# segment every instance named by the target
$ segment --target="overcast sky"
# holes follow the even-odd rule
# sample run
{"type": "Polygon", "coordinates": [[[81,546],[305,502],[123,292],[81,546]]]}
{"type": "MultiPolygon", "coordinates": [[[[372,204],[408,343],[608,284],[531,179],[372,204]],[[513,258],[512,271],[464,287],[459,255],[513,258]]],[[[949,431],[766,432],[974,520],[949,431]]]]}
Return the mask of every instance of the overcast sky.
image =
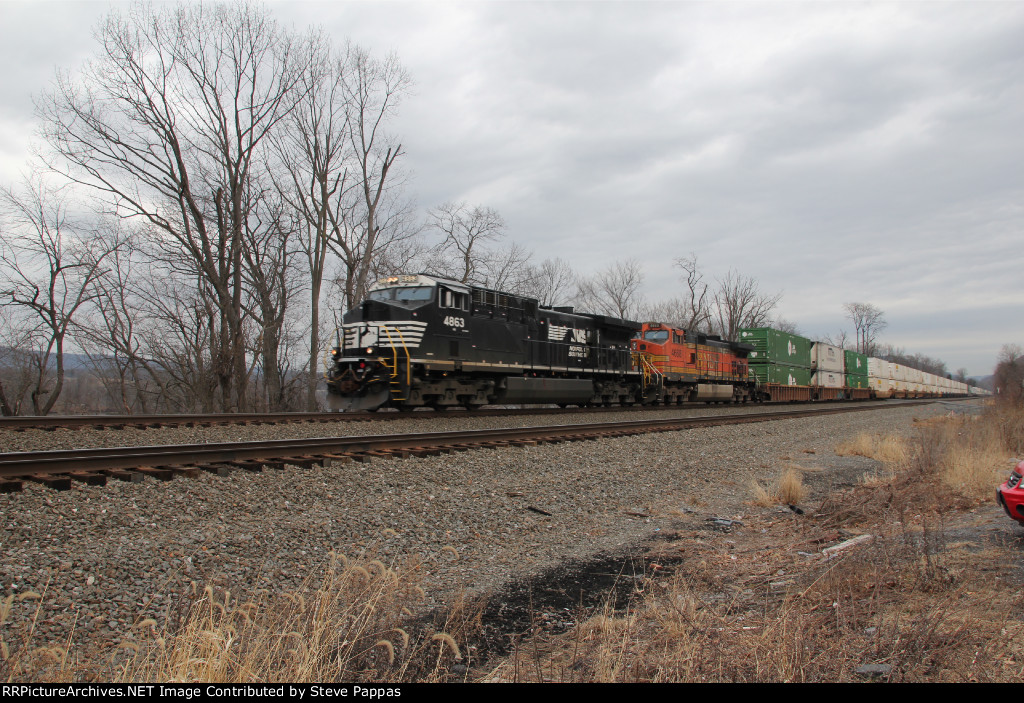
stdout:
{"type": "MultiPolygon", "coordinates": [[[[551,2],[294,2],[269,4],[278,19],[300,28],[318,23],[340,42],[348,38],[379,55],[395,51],[416,83],[393,126],[405,147],[410,194],[423,210],[449,200],[494,207],[505,217],[509,236],[532,250],[537,260],[557,256],[588,273],[630,256],[643,262],[649,299],[667,298],[682,291],[671,260],[695,252],[709,280],[734,270],[757,278],[763,291],[783,293],[778,312],[812,338],[851,328],[842,311],[843,302],[870,302],[885,310],[889,325],[881,341],[945,360],[951,371],[990,374],[1002,343],[1024,343],[1024,2],[903,3],[551,2]]],[[[27,160],[34,129],[32,96],[50,82],[56,67],[73,68],[96,50],[91,30],[112,3],[0,1],[0,183],[12,183],[27,160]]]]}

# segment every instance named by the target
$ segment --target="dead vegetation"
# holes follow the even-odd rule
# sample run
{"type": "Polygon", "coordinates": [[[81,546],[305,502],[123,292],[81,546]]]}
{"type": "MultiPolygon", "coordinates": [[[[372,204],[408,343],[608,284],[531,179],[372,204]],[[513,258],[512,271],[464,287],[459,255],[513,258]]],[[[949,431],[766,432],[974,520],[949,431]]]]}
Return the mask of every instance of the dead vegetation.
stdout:
{"type": "Polygon", "coordinates": [[[766,488],[758,482],[754,482],[752,488],[754,495],[753,502],[758,506],[767,507],[778,504],[795,505],[803,501],[807,495],[807,491],[803,483],[802,468],[790,466],[782,470],[770,486],[766,488]]]}
{"type": "MultiPolygon", "coordinates": [[[[424,601],[415,564],[389,565],[377,560],[350,561],[336,554],[314,581],[294,593],[240,595],[196,585],[160,631],[153,620],[139,621],[129,639],[96,651],[76,651],[59,643],[36,643],[30,633],[0,643],[0,678],[10,681],[226,682],[269,681],[450,681],[455,680],[597,682],[772,681],[1024,681],[1024,637],[1018,556],[971,531],[970,511],[988,500],[1023,449],[1024,413],[992,412],[979,418],[953,417],[919,423],[914,442],[892,436],[862,436],[837,448],[838,453],[877,459],[878,468],[857,488],[827,497],[817,508],[800,515],[782,506],[806,501],[802,467],[785,464],[759,501],[763,508],[720,533],[693,509],[677,511],[679,534],[650,557],[647,578],[623,579],[628,605],[609,597],[605,607],[577,618],[578,625],[565,634],[547,634],[539,627],[519,640],[512,656],[500,662],[476,662],[472,643],[480,633],[482,604],[461,599],[431,621],[411,617],[424,601]]],[[[0,607],[0,622],[12,603],[0,607]]],[[[1007,535],[1017,529],[1007,521],[1007,535]]]]}
{"type": "Polygon", "coordinates": [[[240,595],[208,586],[204,590],[194,583],[162,631],[152,619],[141,620],[123,641],[86,652],[51,643],[40,647],[29,630],[15,643],[1,642],[0,677],[10,681],[64,682],[107,681],[122,683],[153,682],[199,682],[206,683],[362,681],[385,682],[450,680],[474,662],[465,643],[479,626],[481,604],[459,598],[432,623],[413,617],[413,611],[421,608],[425,595],[418,582],[416,563],[395,568],[375,559],[354,561],[333,552],[316,580],[311,579],[295,592],[240,595]]]}
{"type": "MultiPolygon", "coordinates": [[[[528,639],[514,656],[489,671],[487,680],[589,682],[778,681],[1024,681],[1024,635],[1019,567],[1001,545],[987,542],[969,529],[971,510],[988,501],[1019,453],[1021,417],[989,412],[980,418],[952,417],[921,423],[916,441],[890,436],[863,436],[836,449],[840,455],[859,454],[879,460],[879,470],[855,489],[827,498],[815,513],[800,517],[777,508],[744,519],[743,535],[727,540],[703,533],[697,524],[655,560],[675,564],[669,577],[661,569],[633,588],[631,603],[626,609],[605,608],[572,631],[539,647],[528,639]]],[[[770,489],[759,486],[764,507],[784,502],[780,487],[792,468],[784,470],[770,489]]],[[[1007,534],[1017,529],[1007,520],[1007,534]]]]}

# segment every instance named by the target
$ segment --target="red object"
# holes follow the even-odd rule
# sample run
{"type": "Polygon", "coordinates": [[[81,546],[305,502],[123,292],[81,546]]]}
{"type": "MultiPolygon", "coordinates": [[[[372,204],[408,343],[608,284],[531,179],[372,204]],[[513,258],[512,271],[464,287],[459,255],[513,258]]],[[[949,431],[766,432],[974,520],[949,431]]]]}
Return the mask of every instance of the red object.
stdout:
{"type": "Polygon", "coordinates": [[[717,337],[686,330],[659,323],[644,323],[639,337],[632,340],[631,345],[633,351],[643,353],[654,369],[671,381],[726,382],[744,382],[748,380],[746,353],[737,353],[732,344],[717,337]]]}
{"type": "Polygon", "coordinates": [[[1024,487],[1022,479],[1024,475],[1024,461],[1020,461],[1011,473],[1007,481],[997,489],[997,498],[1009,517],[1024,525],[1024,487]]]}

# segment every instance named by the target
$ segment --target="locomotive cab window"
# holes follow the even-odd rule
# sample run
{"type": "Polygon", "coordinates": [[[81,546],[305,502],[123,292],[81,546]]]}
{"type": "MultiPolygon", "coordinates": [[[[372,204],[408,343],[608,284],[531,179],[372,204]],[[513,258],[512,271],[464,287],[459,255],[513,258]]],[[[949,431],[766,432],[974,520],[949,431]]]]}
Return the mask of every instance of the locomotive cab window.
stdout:
{"type": "Polygon", "coordinates": [[[458,292],[445,288],[440,288],[440,306],[444,308],[451,308],[465,311],[469,309],[469,295],[466,293],[458,292]]]}
{"type": "Polygon", "coordinates": [[[369,300],[395,304],[412,309],[420,307],[429,303],[433,300],[434,287],[428,286],[417,286],[415,287],[402,287],[382,289],[371,291],[368,295],[369,300]]]}
{"type": "Polygon", "coordinates": [[[644,333],[644,339],[647,341],[660,344],[666,342],[669,338],[669,332],[666,330],[649,330],[644,333]]]}

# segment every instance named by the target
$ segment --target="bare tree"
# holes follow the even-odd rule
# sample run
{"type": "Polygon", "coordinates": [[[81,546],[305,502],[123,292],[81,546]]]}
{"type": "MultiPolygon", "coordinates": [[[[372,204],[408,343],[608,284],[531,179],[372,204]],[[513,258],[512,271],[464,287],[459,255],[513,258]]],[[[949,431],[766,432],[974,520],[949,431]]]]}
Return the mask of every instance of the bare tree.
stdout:
{"type": "Polygon", "coordinates": [[[769,325],[775,329],[795,335],[802,336],[802,332],[796,323],[782,317],[776,317],[770,321],[769,325]]]}
{"type": "Polygon", "coordinates": [[[708,285],[704,282],[703,275],[700,270],[696,254],[692,252],[687,256],[676,258],[673,264],[684,272],[681,278],[687,288],[680,300],[681,306],[677,314],[681,326],[688,330],[710,331],[712,326],[711,319],[711,302],[708,285]]]}
{"type": "Polygon", "coordinates": [[[593,276],[580,280],[578,284],[576,303],[582,310],[627,319],[637,318],[644,303],[641,291],[644,276],[641,264],[635,258],[616,262],[593,276]]]}
{"type": "Polygon", "coordinates": [[[151,401],[163,395],[158,376],[143,349],[139,332],[148,318],[135,293],[136,279],[145,280],[145,276],[138,273],[136,266],[148,270],[147,266],[136,258],[133,238],[120,232],[122,246],[113,251],[106,261],[103,273],[95,282],[97,294],[86,311],[86,315],[76,321],[76,338],[91,361],[97,375],[106,388],[109,397],[117,402],[119,409],[126,413],[150,411],[151,401]]]}
{"type": "Polygon", "coordinates": [[[400,199],[395,167],[402,148],[383,130],[410,86],[410,78],[393,55],[380,62],[359,47],[349,46],[339,55],[323,35],[317,35],[306,45],[311,57],[300,77],[303,97],[285,125],[273,138],[279,171],[274,180],[278,191],[299,215],[301,236],[297,240],[308,271],[310,294],[309,355],[305,389],[305,408],[315,408],[316,373],[321,348],[320,305],[329,252],[339,258],[342,268],[336,282],[340,285],[342,308],[351,308],[363,299],[370,280],[422,253],[415,243],[416,229],[409,226],[408,208],[400,199]]]}
{"type": "Polygon", "coordinates": [[[168,406],[176,408],[180,412],[214,412],[218,405],[218,380],[215,365],[219,341],[215,313],[216,297],[200,279],[189,280],[171,272],[166,272],[162,275],[146,280],[147,285],[138,293],[144,298],[148,324],[139,332],[145,354],[157,371],[154,375],[161,380],[162,399],[168,406]]]}
{"type": "Polygon", "coordinates": [[[24,350],[35,358],[35,373],[30,395],[33,414],[44,415],[52,410],[63,388],[65,377],[65,345],[69,332],[81,308],[98,294],[94,283],[102,274],[103,261],[119,245],[94,231],[85,231],[69,219],[67,200],[63,191],[47,186],[40,176],[27,179],[19,193],[11,189],[0,192],[0,205],[6,223],[0,245],[0,305],[18,308],[34,321],[32,340],[41,345],[36,349],[24,350]]]}
{"type": "Polygon", "coordinates": [[[282,353],[286,320],[290,304],[300,288],[296,283],[297,275],[291,262],[297,253],[293,239],[298,224],[285,212],[284,204],[268,193],[254,192],[245,207],[249,213],[244,231],[243,268],[246,286],[252,302],[248,311],[259,331],[252,352],[261,358],[261,379],[264,393],[263,406],[270,411],[282,411],[286,404],[284,394],[285,368],[288,360],[282,353]]]}
{"type": "Polygon", "coordinates": [[[686,313],[690,301],[686,298],[676,297],[670,299],[648,303],[641,307],[639,314],[640,320],[665,323],[679,328],[707,332],[706,328],[693,328],[690,316],[686,313]]]}
{"type": "Polygon", "coordinates": [[[98,31],[102,52],[76,79],[60,75],[55,91],[39,103],[46,138],[59,156],[50,166],[98,193],[119,216],[143,221],[154,235],[153,247],[176,265],[187,264],[215,297],[216,354],[213,361],[222,409],[237,409],[246,405],[245,313],[242,264],[249,183],[260,143],[289,113],[302,94],[298,80],[309,52],[297,52],[295,38],[280,29],[259,6],[246,4],[185,4],[170,8],[136,5],[125,15],[112,13],[98,31]]]}
{"type": "Polygon", "coordinates": [[[781,298],[781,293],[771,294],[764,294],[759,291],[757,280],[751,277],[745,277],[731,270],[726,276],[718,281],[718,287],[713,300],[715,329],[724,339],[737,340],[740,328],[751,328],[765,326],[770,321],[772,312],[781,298]]]}
{"type": "Polygon", "coordinates": [[[834,346],[836,346],[842,349],[849,349],[851,344],[848,332],[844,330],[840,330],[834,335],[826,335],[823,341],[834,346]]]}
{"type": "Polygon", "coordinates": [[[847,303],[843,306],[847,317],[854,326],[856,341],[856,351],[868,355],[875,355],[878,334],[886,328],[888,323],[884,320],[884,311],[869,303],[847,303]]]}
{"type": "Polygon", "coordinates": [[[1017,344],[1004,344],[998,356],[993,381],[996,394],[1000,402],[1017,406],[1024,405],[1024,348],[1017,344]]]}
{"type": "Polygon", "coordinates": [[[342,95],[347,109],[348,138],[353,160],[354,186],[358,195],[340,228],[335,227],[332,242],[346,266],[345,307],[352,307],[364,298],[379,252],[387,245],[415,235],[417,230],[409,225],[409,206],[395,196],[401,181],[394,176],[394,164],[402,154],[401,144],[383,130],[411,86],[411,78],[396,56],[390,54],[383,60],[376,59],[360,47],[350,47],[341,72],[342,95]]]}
{"type": "Polygon", "coordinates": [[[4,416],[16,416],[22,414],[22,409],[33,385],[37,380],[38,356],[34,351],[43,346],[38,334],[38,325],[23,311],[7,305],[0,305],[0,413],[4,416]]]}
{"type": "Polygon", "coordinates": [[[462,282],[484,285],[487,278],[487,261],[490,254],[487,244],[499,241],[504,237],[505,222],[497,211],[489,207],[475,206],[471,207],[466,203],[447,202],[428,212],[427,227],[440,233],[442,240],[431,252],[428,268],[432,273],[462,282]]]}
{"type": "Polygon", "coordinates": [[[526,293],[538,299],[539,303],[546,306],[561,306],[569,303],[573,295],[576,275],[568,261],[558,258],[543,260],[539,266],[534,267],[530,277],[531,285],[526,293]]]}
{"type": "Polygon", "coordinates": [[[528,295],[534,286],[535,269],[530,264],[532,254],[523,246],[515,242],[511,242],[506,246],[488,251],[480,271],[482,285],[494,289],[504,291],[518,295],[528,295]]]}

